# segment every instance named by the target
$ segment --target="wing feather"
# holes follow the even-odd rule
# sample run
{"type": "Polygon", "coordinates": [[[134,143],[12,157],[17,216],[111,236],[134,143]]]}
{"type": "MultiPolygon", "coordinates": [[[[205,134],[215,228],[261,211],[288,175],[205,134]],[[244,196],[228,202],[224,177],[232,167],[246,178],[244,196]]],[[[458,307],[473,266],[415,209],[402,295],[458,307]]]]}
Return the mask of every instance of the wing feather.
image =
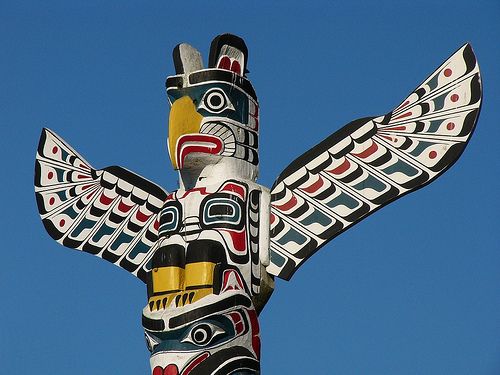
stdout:
{"type": "Polygon", "coordinates": [[[393,111],[383,116],[356,120],[348,124],[294,161],[282,172],[271,190],[271,262],[267,269],[269,273],[288,280],[301,264],[326,243],[368,215],[398,198],[431,182],[450,167],[461,155],[474,129],[479,113],[482,95],[479,68],[470,44],[466,44],[447,60],[416,89],[393,111]]]}
{"type": "Polygon", "coordinates": [[[114,166],[96,170],[55,133],[47,129],[43,129],[39,144],[35,166],[35,193],[40,216],[47,231],[55,240],[65,246],[93,254],[109,261],[130,272],[144,281],[149,270],[149,260],[157,245],[159,213],[167,194],[161,187],[123,168],[114,166]]]}

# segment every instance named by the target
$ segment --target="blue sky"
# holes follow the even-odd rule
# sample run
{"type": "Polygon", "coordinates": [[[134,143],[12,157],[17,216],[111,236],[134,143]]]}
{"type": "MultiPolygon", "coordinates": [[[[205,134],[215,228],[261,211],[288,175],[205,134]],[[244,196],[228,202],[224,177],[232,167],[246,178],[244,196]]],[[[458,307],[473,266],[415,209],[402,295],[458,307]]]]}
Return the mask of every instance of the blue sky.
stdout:
{"type": "Polygon", "coordinates": [[[46,235],[37,213],[33,190],[33,164],[41,127],[53,128],[98,169],[110,165],[122,165],[158,183],[170,191],[177,187],[177,178],[168,161],[166,145],[168,110],[163,80],[174,71],[170,53],[177,42],[189,42],[207,56],[211,38],[226,31],[242,36],[249,47],[249,74],[259,97],[261,109],[261,184],[269,186],[289,162],[352,119],[389,112],[429,74],[466,41],[471,42],[480,64],[484,87],[483,107],[475,134],[458,163],[433,184],[386,207],[331,242],[305,264],[289,282],[278,281],[274,295],[261,316],[264,374],[500,374],[500,296],[499,173],[500,3],[496,1],[392,1],[242,2],[196,2],[126,1],[101,3],[96,1],[0,2],[1,80],[0,98],[1,150],[4,163],[1,189],[3,208],[0,217],[4,241],[2,247],[0,360],[3,373],[72,374],[148,374],[149,356],[144,343],[140,318],[147,297],[144,285],[129,274],[97,258],[61,247],[46,235]]]}

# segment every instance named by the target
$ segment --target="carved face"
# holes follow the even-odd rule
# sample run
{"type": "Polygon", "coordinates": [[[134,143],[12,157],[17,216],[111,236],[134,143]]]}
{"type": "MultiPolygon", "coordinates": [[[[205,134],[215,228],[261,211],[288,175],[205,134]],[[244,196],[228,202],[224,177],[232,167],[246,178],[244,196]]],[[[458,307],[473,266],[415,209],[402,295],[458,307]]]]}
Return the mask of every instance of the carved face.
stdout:
{"type": "Polygon", "coordinates": [[[169,123],[169,153],[174,168],[179,170],[183,183],[180,189],[167,197],[160,213],[158,225],[159,241],[151,262],[148,284],[148,304],[143,311],[143,323],[148,347],[151,352],[151,367],[154,375],[189,374],[259,374],[260,337],[256,310],[252,299],[260,292],[261,268],[259,253],[259,240],[268,237],[268,213],[265,221],[266,235],[260,236],[259,212],[262,190],[255,182],[258,165],[258,103],[252,84],[245,78],[247,50],[242,40],[232,35],[221,35],[212,42],[208,69],[204,69],[199,52],[184,43],[174,48],[174,61],[177,75],[167,78],[166,86],[171,109],[169,123]]]}
{"type": "Polygon", "coordinates": [[[168,308],[151,311],[148,305],[143,311],[143,323],[147,345],[151,353],[150,363],[154,375],[165,374],[199,375],[211,374],[218,370],[223,374],[257,374],[259,370],[260,342],[257,315],[250,298],[243,288],[243,283],[238,270],[223,271],[221,290],[220,294],[210,294],[193,303],[175,305],[175,300],[168,308]]]}
{"type": "Polygon", "coordinates": [[[175,169],[191,168],[202,165],[214,163],[222,157],[232,157],[249,163],[256,166],[258,162],[258,108],[256,98],[249,81],[231,72],[218,69],[196,71],[188,75],[169,77],[167,81],[167,92],[169,101],[172,105],[169,123],[169,148],[171,161],[175,169]]]}
{"type": "Polygon", "coordinates": [[[161,212],[159,226],[160,244],[152,260],[152,269],[148,286],[149,302],[143,312],[143,323],[150,352],[152,369],[161,368],[163,372],[170,365],[169,371],[188,374],[194,366],[204,361],[203,368],[217,365],[240,366],[241,359],[252,364],[251,370],[257,368],[260,344],[257,317],[252,301],[252,295],[258,293],[260,285],[260,268],[258,251],[259,228],[257,219],[260,190],[254,190],[244,183],[232,180],[213,186],[206,186],[176,193],[168,197],[161,212]]]}
{"type": "Polygon", "coordinates": [[[204,69],[199,52],[189,45],[181,44],[174,51],[174,62],[176,66],[177,75],[168,77],[166,83],[168,97],[171,108],[169,122],[169,136],[168,143],[170,156],[173,167],[182,171],[199,170],[208,165],[218,163],[221,159],[234,163],[236,171],[244,170],[247,178],[253,179],[257,176],[258,156],[258,132],[259,126],[257,97],[251,84],[245,76],[247,50],[242,40],[234,36],[227,36],[221,39],[216,38],[212,44],[210,55],[209,69],[204,69]]]}

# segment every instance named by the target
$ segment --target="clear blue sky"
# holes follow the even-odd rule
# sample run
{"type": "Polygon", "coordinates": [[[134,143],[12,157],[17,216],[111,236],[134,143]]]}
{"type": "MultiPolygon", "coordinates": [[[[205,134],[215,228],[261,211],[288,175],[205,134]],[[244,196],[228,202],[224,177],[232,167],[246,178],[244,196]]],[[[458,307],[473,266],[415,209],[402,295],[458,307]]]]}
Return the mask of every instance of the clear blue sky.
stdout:
{"type": "Polygon", "coordinates": [[[140,324],[141,310],[146,302],[145,286],[127,273],[100,259],[61,247],[45,233],[37,213],[33,190],[33,165],[40,129],[48,126],[68,141],[96,168],[114,164],[124,166],[173,191],[178,180],[169,163],[166,148],[168,109],[164,87],[165,77],[173,73],[171,49],[183,40],[199,48],[206,57],[212,37],[227,31],[244,37],[250,50],[249,71],[261,104],[261,184],[269,186],[290,161],[354,118],[387,113],[464,42],[471,41],[480,65],[484,86],[483,106],[475,135],[458,163],[433,184],[388,206],[332,241],[297,272],[291,282],[277,282],[275,293],[261,316],[264,374],[469,374],[492,375],[500,373],[500,237],[499,233],[500,47],[500,1],[445,1],[347,1],[297,2],[293,1],[201,2],[147,1],[51,1],[1,1],[0,6],[0,110],[2,170],[1,256],[0,363],[2,374],[148,374],[149,360],[140,324]]]}

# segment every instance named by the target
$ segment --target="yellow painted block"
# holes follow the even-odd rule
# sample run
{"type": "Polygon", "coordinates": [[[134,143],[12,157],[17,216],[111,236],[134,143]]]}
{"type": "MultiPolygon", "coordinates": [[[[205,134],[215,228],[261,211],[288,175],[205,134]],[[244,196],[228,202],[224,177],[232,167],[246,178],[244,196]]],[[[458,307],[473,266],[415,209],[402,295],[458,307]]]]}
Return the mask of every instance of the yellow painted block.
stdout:
{"type": "Polygon", "coordinates": [[[184,269],[179,267],[171,266],[166,267],[161,267],[152,269],[153,293],[168,292],[182,290],[184,282],[184,269]]]}
{"type": "Polygon", "coordinates": [[[185,273],[185,288],[196,286],[205,286],[209,285],[212,286],[213,284],[214,269],[216,264],[211,262],[198,262],[196,263],[192,263],[186,264],[185,273]]]}

